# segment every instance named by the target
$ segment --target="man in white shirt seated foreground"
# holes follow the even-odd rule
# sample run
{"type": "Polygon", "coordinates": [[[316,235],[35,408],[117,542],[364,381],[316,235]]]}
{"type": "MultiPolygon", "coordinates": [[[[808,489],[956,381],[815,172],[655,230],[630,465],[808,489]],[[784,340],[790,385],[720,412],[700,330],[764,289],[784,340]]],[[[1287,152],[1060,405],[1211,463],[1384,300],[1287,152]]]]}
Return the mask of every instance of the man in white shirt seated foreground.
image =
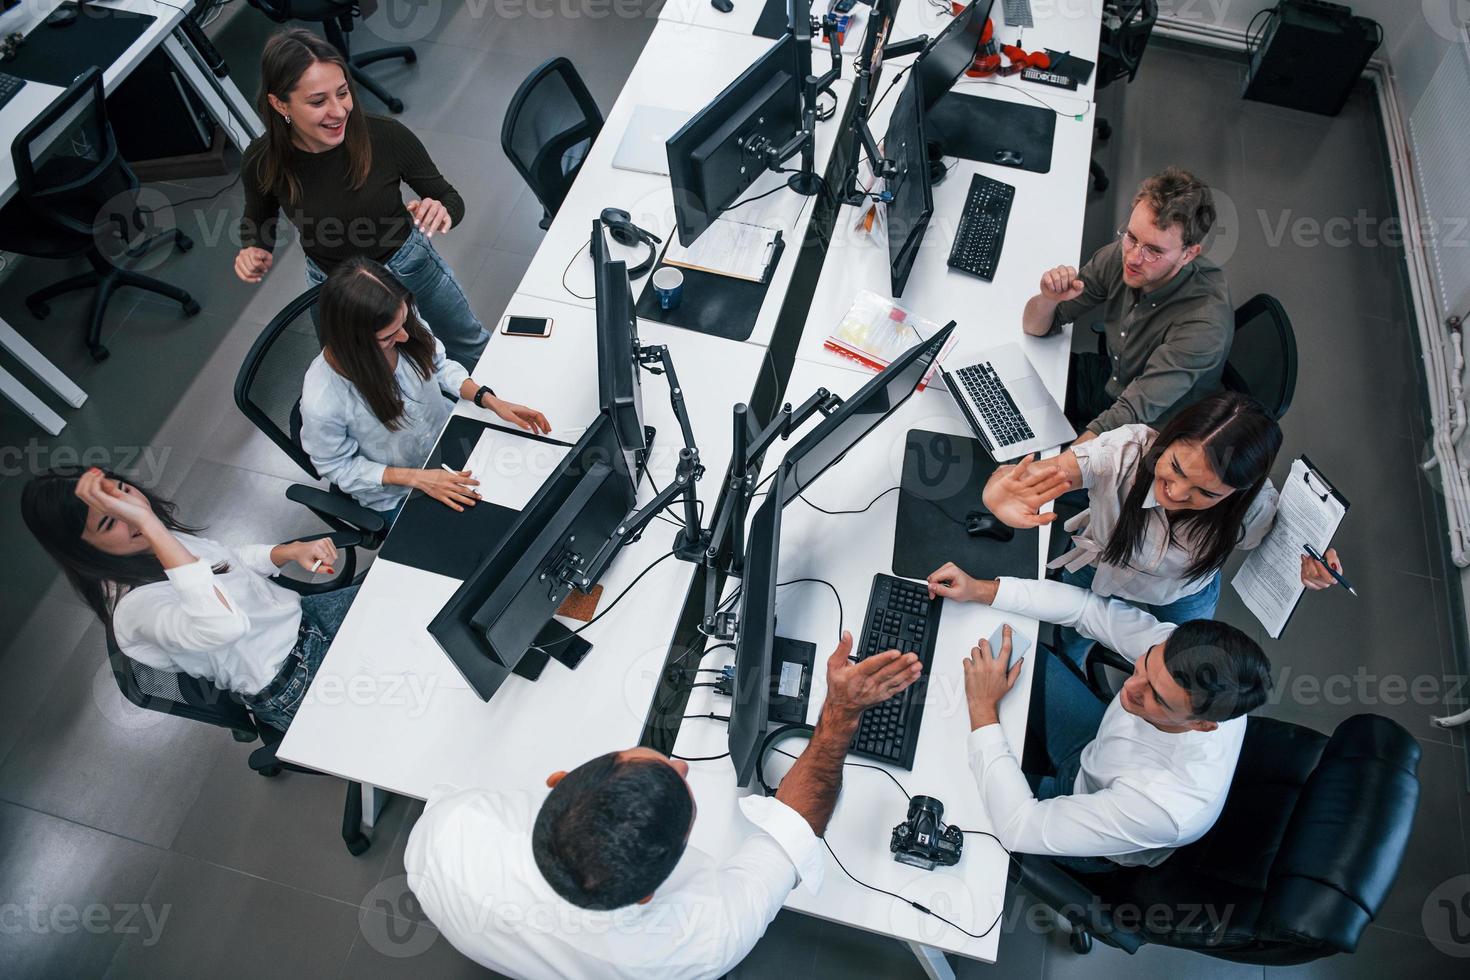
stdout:
{"type": "Polygon", "coordinates": [[[642,747],[607,754],[546,779],[551,792],[540,801],[525,793],[470,790],[433,794],[411,834],[404,858],[409,884],[433,924],[466,956],[501,973],[523,978],[719,978],[749,953],[792,889],[802,882],[815,891],[824,868],[818,841],[833,810],[842,781],[842,766],[863,710],[888,699],[916,681],[922,669],[915,655],[890,651],[856,664],[849,662],[853,639],[846,632],[827,664],[827,697],[809,743],[772,798],[748,795],[739,805],[756,830],[723,862],[686,847],[696,811],[685,762],[642,747]]]}
{"type": "Polygon", "coordinates": [[[976,602],[1072,628],[1134,662],[1134,672],[1106,706],[1057,656],[1045,655],[1035,668],[1029,725],[1036,726],[1055,775],[1025,774],[998,722],[998,704],[1019,676],[1020,663],[1009,666],[1010,628],[999,652],[983,641],[963,664],[970,717],[969,759],[996,834],[1010,851],[1058,857],[1060,863],[1083,873],[1116,870],[1119,865],[1158,865],[1176,848],[1200,839],[1214,824],[1224,806],[1244,737],[1247,713],[1264,703],[1271,685],[1270,664],[1260,647],[1239,629],[1210,619],[1170,625],[1127,603],[1061,583],[1017,579],[975,580],[950,562],[929,577],[931,595],[976,602]]]}

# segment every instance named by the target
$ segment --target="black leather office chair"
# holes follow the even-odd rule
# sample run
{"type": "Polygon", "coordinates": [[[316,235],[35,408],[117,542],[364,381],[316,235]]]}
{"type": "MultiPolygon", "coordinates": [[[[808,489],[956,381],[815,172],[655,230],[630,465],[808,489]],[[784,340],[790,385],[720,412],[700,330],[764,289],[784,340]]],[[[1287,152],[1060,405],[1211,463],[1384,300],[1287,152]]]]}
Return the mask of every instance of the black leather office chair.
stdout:
{"type": "Polygon", "coordinates": [[[544,207],[540,228],[547,229],[602,128],[604,120],[592,96],[571,62],[566,57],[556,57],[542,64],[525,79],[512,97],[502,125],[501,140],[503,149],[544,207]]]}
{"type": "MultiPolygon", "coordinates": [[[[1140,62],[1158,17],[1158,0],[1119,0],[1105,5],[1095,85],[1095,91],[1100,91],[1121,78],[1131,83],[1136,76],[1140,62]]],[[[1090,168],[1094,190],[1100,192],[1106,190],[1109,181],[1102,167],[1093,159],[1090,168]]],[[[1105,141],[1112,135],[1108,121],[1099,117],[1095,124],[1096,140],[1105,141]]]]}
{"type": "Polygon", "coordinates": [[[350,51],[348,36],[353,29],[353,18],[362,16],[359,0],[249,0],[250,4],[277,23],[285,23],[293,19],[321,23],[325,37],[343,56],[355,81],[385,104],[393,114],[403,112],[404,104],[364,71],[365,66],[381,61],[402,58],[407,65],[416,62],[418,56],[410,46],[392,46],[354,55],[350,51]]]}
{"type": "MultiPolygon", "coordinates": [[[[110,668],[124,698],[138,707],[230,729],[238,742],[249,743],[259,738],[263,744],[248,757],[251,769],[270,779],[285,769],[308,774],[315,771],[278,760],[275,753],[285,733],[260,721],[233,695],[204,680],[183,673],[152,668],[126,656],[118,646],[111,630],[106,630],[106,639],[110,668]]],[[[329,591],[351,581],[355,568],[355,546],[361,542],[358,534],[333,534],[333,540],[342,550],[342,568],[332,581],[318,584],[302,582],[279,575],[273,581],[304,595],[329,591]]],[[[360,783],[347,782],[341,834],[349,852],[355,856],[364,853],[372,842],[362,831],[362,791],[360,783]]],[[[318,534],[297,540],[316,540],[318,534]]]]}
{"type": "MultiPolygon", "coordinates": [[[[1010,879],[1068,920],[1072,947],[1079,954],[1090,950],[1093,937],[1131,954],[1146,943],[1171,946],[1239,962],[1289,966],[1352,950],[1379,912],[1402,863],[1417,805],[1419,745],[1401,726],[1381,716],[1365,714],[1345,719],[1329,737],[1305,727],[1262,717],[1249,717],[1243,747],[1226,804],[1215,826],[1202,839],[1179,849],[1158,866],[1123,868],[1101,874],[1081,874],[1034,855],[1012,855],[1010,879]]],[[[1116,653],[1094,645],[1088,659],[1089,684],[1102,699],[1104,666],[1130,672],[1133,666],[1116,653]]]]}
{"type": "Polygon", "coordinates": [[[194,243],[179,230],[133,240],[147,226],[136,200],[139,181],[120,155],[107,119],[101,70],[92,68],[75,80],[60,97],[18,134],[11,147],[18,192],[0,211],[0,249],[34,257],[62,259],[86,257],[93,271],[72,276],[27,295],[26,304],[33,316],[43,320],[50,314],[49,300],[77,289],[95,288],[86,341],[93,358],[101,362],[109,353],[101,342],[102,326],[110,296],[121,286],[135,286],[180,302],[186,316],[196,315],[201,307],[184,289],[120,267],[113,262],[138,257],[158,246],[170,244],[186,252],[194,243]]]}
{"type": "MultiPolygon", "coordinates": [[[[311,479],[321,479],[300,441],[302,422],[300,407],[303,380],[310,363],[322,350],[309,314],[317,300],[321,287],[315,285],[292,301],[267,325],[248,353],[238,373],[234,389],[235,403],[250,421],[296,463],[311,479]]],[[[304,505],[337,532],[361,532],[364,547],[377,548],[387,532],[382,516],[360,505],[349,495],[332,485],[328,490],[294,484],[286,490],[287,498],[304,505]]]]}
{"type": "Polygon", "coordinates": [[[1222,384],[1228,390],[1252,395],[1278,421],[1284,417],[1292,402],[1297,377],[1298,361],[1293,329],[1284,308],[1276,299],[1266,294],[1258,294],[1237,309],[1235,315],[1235,331],[1230,354],[1222,378],[1222,384]]]}

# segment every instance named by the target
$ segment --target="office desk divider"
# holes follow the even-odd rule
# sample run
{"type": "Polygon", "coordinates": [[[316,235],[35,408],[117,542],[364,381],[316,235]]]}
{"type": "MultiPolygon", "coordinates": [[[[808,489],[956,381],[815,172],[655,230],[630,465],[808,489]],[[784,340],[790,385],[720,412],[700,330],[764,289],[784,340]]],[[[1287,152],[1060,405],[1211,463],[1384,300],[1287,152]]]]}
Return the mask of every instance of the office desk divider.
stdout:
{"type": "Polygon", "coordinates": [[[1033,579],[1038,575],[1039,529],[1015,529],[1013,539],[1003,542],[980,536],[970,536],[963,527],[967,513],[983,509],[982,492],[996,465],[977,439],[914,428],[907,433],[897,514],[892,567],[893,575],[921,580],[946,562],[953,561],[972,576],[990,578],[1005,576],[1033,579]]]}
{"type": "MultiPolygon", "coordinates": [[[[640,318],[696,331],[729,340],[744,342],[753,332],[774,272],[783,257],[785,239],[779,236],[761,282],[754,282],[682,266],[678,267],[684,277],[682,300],[676,309],[662,310],[656,292],[651,288],[652,274],[648,277],[636,306],[636,315],[640,318]]],[[[667,241],[652,272],[664,267],[663,259],[668,247],[667,241]]]]}
{"type": "MultiPolygon", "coordinates": [[[[516,518],[518,511],[484,500],[460,513],[419,491],[414,490],[396,520],[379,556],[384,559],[460,580],[468,578],[487,554],[500,542],[516,518]]],[[[442,464],[461,471],[483,430],[492,427],[472,418],[452,415],[426,467],[437,468],[442,464]]],[[[516,434],[527,439],[565,447],[569,443],[516,430],[516,434]]],[[[480,480],[493,479],[493,474],[477,475],[480,480]]]]}
{"type": "Polygon", "coordinates": [[[156,18],[151,15],[91,6],[67,28],[51,28],[40,22],[26,37],[26,43],[20,46],[14,59],[4,63],[3,70],[18,77],[66,88],[78,76],[93,66],[110,66],[142,36],[156,18]]]}

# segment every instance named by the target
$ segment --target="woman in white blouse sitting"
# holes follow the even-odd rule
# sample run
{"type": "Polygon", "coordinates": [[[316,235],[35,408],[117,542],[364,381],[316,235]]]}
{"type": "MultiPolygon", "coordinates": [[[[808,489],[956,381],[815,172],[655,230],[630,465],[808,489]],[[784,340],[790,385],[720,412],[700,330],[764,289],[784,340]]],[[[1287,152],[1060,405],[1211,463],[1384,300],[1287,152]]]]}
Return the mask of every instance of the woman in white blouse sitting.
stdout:
{"type": "MultiPolygon", "coordinates": [[[[1063,525],[1072,535],[1072,549],[1050,565],[1066,569],[1062,580],[1107,597],[1121,598],[1149,611],[1161,622],[1176,623],[1213,618],[1219,596],[1221,568],[1236,549],[1255,549],[1275,522],[1278,495],[1268,476],[1282,441],[1279,425],[1251,397],[1226,391],[1205,398],[1180,412],[1158,432],[1143,424],[1129,424],[1076,444],[1056,457],[1038,463],[1030,455],[1015,465],[998,467],[984,490],[985,507],[1011,527],[1032,527],[1055,521],[1056,513],[1040,514],[1040,507],[1073,489],[1087,489],[1089,509],[1063,525]]],[[[1321,564],[1303,555],[1300,576],[1307,589],[1325,589],[1336,581],[1321,564]]],[[[1060,635],[1062,651],[1079,665],[1091,643],[1069,628],[1060,635]]],[[[1324,554],[1333,568],[1342,571],[1334,548],[1324,554]]]]}
{"type": "Polygon", "coordinates": [[[380,263],[359,257],[340,264],[326,280],[318,302],[322,353],[310,364],[303,383],[301,443],[321,476],[391,522],[414,487],[459,512],[480,498],[470,473],[422,468],[452,410],[454,398],[467,399],[527,431],[544,434],[551,430],[543,413],[497,398],[491,389],[477,384],[457,362],[447,359],[443,345],[417,316],[411,292],[380,263]]]}
{"type": "Polygon", "coordinates": [[[310,571],[331,571],[338,554],[331,540],[231,547],[197,536],[194,529],[176,520],[174,504],[95,468],[80,473],[50,473],[33,478],[22,491],[22,516],[29,529],[61,567],[73,587],[113,634],[123,654],[155,669],[184,672],[239,695],[259,721],[281,730],[288,727],[357,590],[355,585],[306,598],[269,580],[279,568],[293,561],[310,571]]]}

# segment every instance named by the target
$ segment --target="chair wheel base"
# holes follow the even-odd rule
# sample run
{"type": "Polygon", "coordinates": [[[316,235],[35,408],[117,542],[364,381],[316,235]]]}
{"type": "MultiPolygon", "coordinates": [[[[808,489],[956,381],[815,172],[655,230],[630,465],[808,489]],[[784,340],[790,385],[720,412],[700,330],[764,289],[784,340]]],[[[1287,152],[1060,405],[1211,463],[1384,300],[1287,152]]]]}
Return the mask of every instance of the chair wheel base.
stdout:
{"type": "Polygon", "coordinates": [[[1094,191],[1100,193],[1106,191],[1109,185],[1109,179],[1104,176],[1099,176],[1093,179],[1093,187],[1094,191]]]}
{"type": "Polygon", "coordinates": [[[193,248],[194,244],[193,240],[181,233],[176,233],[175,246],[179,252],[188,252],[193,248]]]}
{"type": "Polygon", "coordinates": [[[344,842],[349,853],[353,856],[359,856],[366,852],[369,848],[371,843],[370,839],[365,835],[359,833],[348,837],[344,837],[344,842]]]}
{"type": "Polygon", "coordinates": [[[402,57],[405,64],[414,64],[417,60],[416,52],[411,49],[409,49],[402,57]]]}
{"type": "Polygon", "coordinates": [[[99,362],[104,361],[110,357],[110,353],[109,349],[102,345],[89,345],[89,352],[94,361],[99,362]]]}
{"type": "Polygon", "coordinates": [[[403,112],[404,108],[404,104],[401,99],[391,98],[383,101],[392,114],[399,114],[403,112]]]}
{"type": "Polygon", "coordinates": [[[201,312],[201,305],[191,298],[181,304],[185,316],[192,317],[201,312]]]}
{"type": "Polygon", "coordinates": [[[1088,932],[1074,928],[1069,934],[1069,946],[1075,954],[1084,955],[1092,951],[1093,943],[1092,936],[1088,932]]]}
{"type": "Polygon", "coordinates": [[[27,302],[27,307],[34,318],[45,320],[50,314],[51,310],[48,303],[31,303],[27,302]]]}
{"type": "Polygon", "coordinates": [[[273,778],[277,776],[281,773],[282,769],[279,765],[264,767],[256,770],[260,775],[266,778],[273,778]]]}

